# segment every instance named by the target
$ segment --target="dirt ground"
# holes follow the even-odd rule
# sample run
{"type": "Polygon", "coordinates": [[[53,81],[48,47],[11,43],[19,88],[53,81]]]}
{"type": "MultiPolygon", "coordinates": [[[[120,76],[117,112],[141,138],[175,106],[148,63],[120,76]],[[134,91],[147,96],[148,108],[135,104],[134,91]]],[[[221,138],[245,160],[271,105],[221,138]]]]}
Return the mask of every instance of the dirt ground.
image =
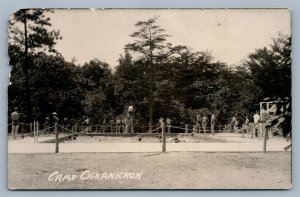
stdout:
{"type": "Polygon", "coordinates": [[[50,154],[8,154],[8,187],[11,189],[109,189],[217,189],[221,188],[226,189],[287,189],[291,187],[291,152],[246,153],[225,153],[220,152],[216,153],[194,152],[172,152],[168,153],[72,153],[50,154]],[[116,172],[123,172],[140,173],[140,178],[136,179],[121,178],[119,179],[93,179],[92,177],[86,180],[80,178],[83,172],[96,173],[102,174],[116,172]],[[75,180],[66,179],[62,181],[52,179],[48,180],[50,174],[57,171],[60,174],[77,176],[75,180]]]}

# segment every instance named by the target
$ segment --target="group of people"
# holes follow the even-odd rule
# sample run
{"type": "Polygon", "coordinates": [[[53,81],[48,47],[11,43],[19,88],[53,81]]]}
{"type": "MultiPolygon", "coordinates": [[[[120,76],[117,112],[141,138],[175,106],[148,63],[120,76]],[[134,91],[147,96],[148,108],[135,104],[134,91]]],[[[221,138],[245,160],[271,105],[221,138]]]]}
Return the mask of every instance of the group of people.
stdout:
{"type": "Polygon", "coordinates": [[[117,119],[115,121],[115,128],[113,127],[114,123],[114,120],[112,119],[110,124],[110,128],[111,132],[120,133],[134,133],[134,131],[133,118],[131,114],[127,113],[125,117],[117,117],[117,119]]]}
{"type": "MultiPolygon", "coordinates": [[[[289,122],[288,118],[290,118],[291,110],[291,106],[289,101],[287,104],[278,102],[277,104],[271,104],[271,108],[266,111],[266,106],[262,106],[260,113],[257,110],[253,116],[253,122],[251,122],[248,116],[245,116],[244,121],[241,128],[239,128],[239,122],[237,117],[235,116],[232,117],[230,122],[225,129],[238,133],[240,132],[254,135],[256,137],[262,138],[267,128],[271,127],[276,129],[283,121],[289,122]],[[270,112],[273,113],[273,116],[269,116],[270,112]]],[[[120,116],[115,119],[111,119],[108,123],[104,118],[102,126],[102,132],[108,131],[112,133],[134,133],[133,114],[133,109],[129,108],[127,114],[124,116],[120,116]]],[[[210,125],[210,130],[211,134],[214,134],[216,121],[216,117],[212,112],[208,118],[206,114],[202,115],[198,112],[197,112],[195,125],[194,123],[193,128],[193,133],[199,133],[203,132],[205,135],[207,132],[207,126],[210,125]]],[[[11,136],[15,139],[15,137],[18,133],[20,118],[20,113],[18,112],[18,108],[14,108],[14,110],[11,114],[12,128],[11,132],[11,136]]],[[[56,112],[53,112],[50,116],[46,117],[44,130],[46,131],[48,127],[50,131],[54,132],[53,126],[59,122],[58,116],[56,112]]],[[[159,120],[159,126],[162,128],[167,128],[166,132],[169,133],[171,132],[171,127],[172,121],[168,116],[165,120],[162,116],[159,120]]],[[[91,122],[89,118],[85,117],[84,121],[80,123],[84,128],[81,132],[91,132],[91,122]]],[[[64,118],[61,122],[62,126],[68,129],[74,130],[75,121],[69,121],[68,118],[64,118]]],[[[287,130],[291,130],[289,127],[287,130]]]]}
{"type": "MultiPolygon", "coordinates": [[[[120,116],[115,119],[116,120],[112,119],[108,121],[104,117],[101,127],[102,132],[108,132],[106,131],[113,133],[134,133],[133,119],[132,114],[128,113],[127,112],[126,116],[120,116]]],[[[91,127],[91,122],[89,118],[88,117],[80,124],[85,127],[82,132],[88,133],[91,132],[92,128],[91,127]]]]}
{"type": "Polygon", "coordinates": [[[166,126],[167,127],[167,131],[165,132],[170,133],[171,131],[171,126],[172,120],[168,117],[167,116],[166,120],[162,117],[160,117],[158,124],[163,130],[166,126]]]}
{"type": "Polygon", "coordinates": [[[249,116],[245,116],[244,121],[240,129],[239,126],[239,122],[237,117],[235,116],[233,116],[230,122],[226,127],[225,129],[229,132],[232,131],[236,133],[242,133],[251,134],[251,133],[257,137],[261,138],[262,137],[264,132],[265,132],[266,123],[269,118],[268,111],[263,108],[261,111],[260,116],[257,110],[253,116],[253,122],[250,122],[249,116]]]}
{"type": "Polygon", "coordinates": [[[207,131],[207,126],[210,121],[211,130],[211,134],[215,135],[214,134],[214,131],[215,127],[216,119],[215,115],[212,113],[211,112],[210,119],[204,114],[202,117],[201,115],[198,111],[197,113],[196,118],[196,124],[193,125],[193,133],[201,133],[201,130],[205,135],[207,131]],[[202,130],[201,129],[202,127],[202,130]]]}
{"type": "MultiPolygon", "coordinates": [[[[16,139],[16,137],[18,134],[20,122],[20,117],[21,113],[18,112],[18,108],[16,106],[11,114],[12,127],[11,132],[12,139],[16,139]]],[[[48,129],[49,127],[50,132],[54,132],[54,128],[52,128],[59,120],[56,112],[53,112],[51,115],[51,116],[46,117],[44,128],[44,132],[46,132],[48,129]]]]}

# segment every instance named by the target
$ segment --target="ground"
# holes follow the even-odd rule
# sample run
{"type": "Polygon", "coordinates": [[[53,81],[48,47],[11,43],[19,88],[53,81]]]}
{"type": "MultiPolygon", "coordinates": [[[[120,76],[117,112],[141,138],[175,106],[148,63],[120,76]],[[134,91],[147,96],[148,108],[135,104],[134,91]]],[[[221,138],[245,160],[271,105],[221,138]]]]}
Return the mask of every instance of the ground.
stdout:
{"type": "Polygon", "coordinates": [[[70,189],[74,188],[79,189],[133,189],[137,188],[142,189],[216,189],[220,188],[227,189],[287,189],[291,187],[291,152],[269,152],[265,153],[259,152],[192,152],[144,153],[62,153],[58,154],[50,153],[32,153],[28,154],[8,153],[8,187],[11,189],[15,188],[22,189],[70,189]],[[86,170],[93,172],[143,172],[140,179],[91,180],[80,180],[57,182],[48,180],[49,175],[57,170],[60,173],[74,175],[79,175],[86,170]]]}

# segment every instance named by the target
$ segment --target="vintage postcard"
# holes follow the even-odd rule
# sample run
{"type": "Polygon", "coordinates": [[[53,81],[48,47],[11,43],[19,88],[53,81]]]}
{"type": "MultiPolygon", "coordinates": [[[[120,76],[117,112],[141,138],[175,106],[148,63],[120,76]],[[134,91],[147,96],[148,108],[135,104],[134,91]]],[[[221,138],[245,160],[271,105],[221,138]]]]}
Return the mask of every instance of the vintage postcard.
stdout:
{"type": "Polygon", "coordinates": [[[9,18],[8,33],[8,52],[12,68],[8,90],[8,188],[13,190],[22,189],[290,189],[292,185],[291,151],[292,147],[291,106],[291,11],[287,9],[19,9],[9,18]]]}

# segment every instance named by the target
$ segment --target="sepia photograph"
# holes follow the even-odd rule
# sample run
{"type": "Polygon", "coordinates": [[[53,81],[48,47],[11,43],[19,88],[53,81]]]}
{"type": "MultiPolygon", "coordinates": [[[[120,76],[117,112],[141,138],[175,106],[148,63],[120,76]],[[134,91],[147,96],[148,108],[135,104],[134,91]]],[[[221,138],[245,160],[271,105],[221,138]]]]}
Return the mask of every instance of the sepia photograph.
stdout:
{"type": "Polygon", "coordinates": [[[292,189],[292,109],[291,92],[292,42],[291,11],[287,9],[100,9],[34,9],[16,10],[8,20],[8,47],[9,63],[12,69],[9,75],[7,125],[8,157],[8,190],[26,190],[95,189],[106,190],[149,189],[153,190],[222,189],[292,189]]]}

